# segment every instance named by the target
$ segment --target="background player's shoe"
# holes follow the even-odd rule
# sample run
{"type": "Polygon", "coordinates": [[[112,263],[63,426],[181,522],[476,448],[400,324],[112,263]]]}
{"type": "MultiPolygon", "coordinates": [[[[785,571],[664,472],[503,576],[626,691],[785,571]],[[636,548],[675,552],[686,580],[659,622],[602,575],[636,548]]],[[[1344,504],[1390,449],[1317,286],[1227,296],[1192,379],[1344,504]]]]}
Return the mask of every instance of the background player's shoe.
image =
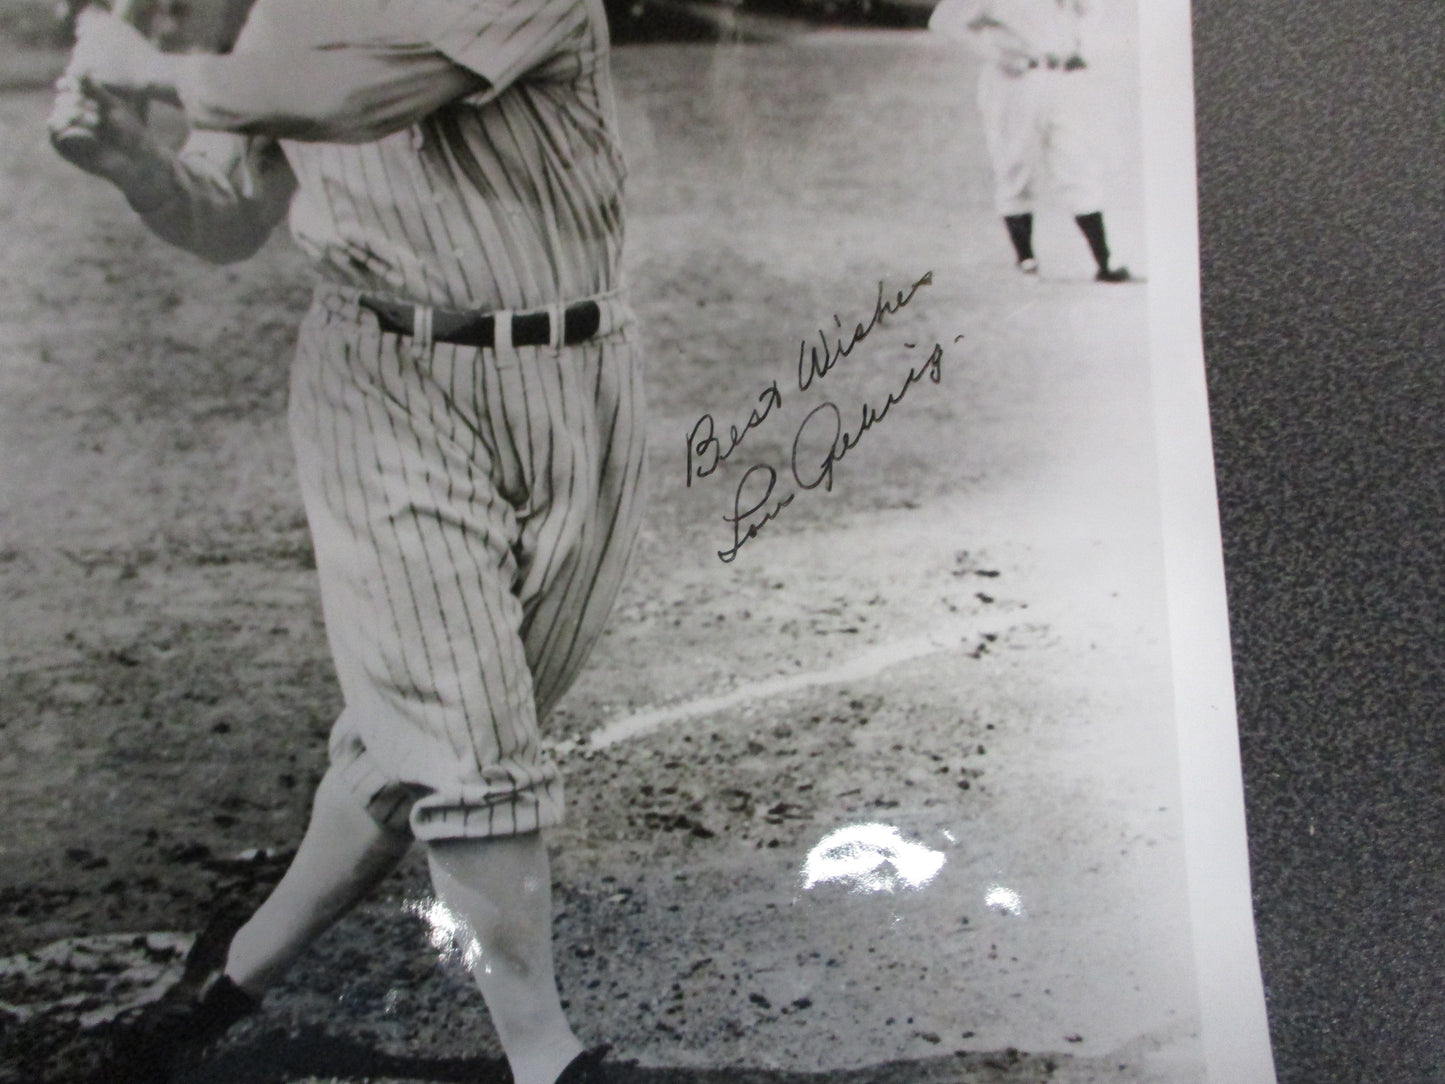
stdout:
{"type": "Polygon", "coordinates": [[[223,1035],[230,1027],[259,1008],[259,1002],[218,970],[199,986],[184,981],[171,988],[159,999],[141,1008],[131,1019],[117,1019],[105,1065],[94,1084],[166,1084],[183,1065],[193,1061],[204,1049],[223,1035]]]}
{"type": "Polygon", "coordinates": [[[1016,267],[1023,274],[1032,276],[1038,274],[1039,268],[1037,260],[1033,257],[1029,257],[1024,259],[1017,261],[1016,267]]]}
{"type": "Polygon", "coordinates": [[[606,1043],[584,1051],[569,1063],[558,1078],[556,1084],[623,1084],[624,1076],[622,1070],[626,1063],[606,1062],[605,1059],[611,1048],[606,1043]]]}
{"type": "Polygon", "coordinates": [[[1121,283],[1130,281],[1131,277],[1128,267],[1101,268],[1096,274],[1095,278],[1096,282],[1113,283],[1121,283]]]}

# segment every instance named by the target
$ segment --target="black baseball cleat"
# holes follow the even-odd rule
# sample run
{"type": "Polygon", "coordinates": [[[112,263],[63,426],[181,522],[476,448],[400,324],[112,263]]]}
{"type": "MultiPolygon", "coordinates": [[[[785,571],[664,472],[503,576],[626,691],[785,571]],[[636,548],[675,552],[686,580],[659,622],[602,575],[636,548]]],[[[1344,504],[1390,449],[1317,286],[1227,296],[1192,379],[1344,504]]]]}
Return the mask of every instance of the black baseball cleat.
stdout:
{"type": "Polygon", "coordinates": [[[620,1071],[623,1063],[605,1061],[611,1047],[607,1044],[602,1044],[581,1052],[566,1066],[555,1084],[623,1084],[623,1076],[620,1071]]]}
{"type": "Polygon", "coordinates": [[[239,1021],[259,1009],[259,1000],[239,987],[221,971],[215,971],[198,984],[183,981],[170,989],[159,999],[144,1006],[128,1018],[116,1019],[107,1056],[93,1084],[166,1084],[239,1021]]]}
{"type": "Polygon", "coordinates": [[[1122,283],[1131,281],[1131,276],[1128,267],[1102,268],[1096,273],[1095,281],[1106,283],[1122,283]]]}

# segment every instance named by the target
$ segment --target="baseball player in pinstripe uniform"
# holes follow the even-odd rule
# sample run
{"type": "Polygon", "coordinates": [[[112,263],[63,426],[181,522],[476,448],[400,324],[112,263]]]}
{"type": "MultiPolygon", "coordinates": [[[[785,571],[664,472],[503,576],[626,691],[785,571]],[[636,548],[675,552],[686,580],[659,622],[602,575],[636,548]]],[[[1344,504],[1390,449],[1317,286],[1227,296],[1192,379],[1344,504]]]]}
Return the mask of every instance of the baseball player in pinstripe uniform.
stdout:
{"type": "Polygon", "coordinates": [[[616,140],[606,25],[600,0],[259,0],[228,56],[164,56],[124,23],[98,12],[84,17],[51,130],[91,129],[95,145],[76,163],[114,182],[154,233],[213,261],[241,260],[256,250],[283,216],[320,273],[294,364],[289,412],[330,641],[345,699],[307,831],[287,875],[230,944],[224,966],[195,989],[180,988],[123,1034],[108,1080],[166,1080],[178,1058],[257,1007],[259,996],[313,940],[393,868],[415,840],[424,845],[438,898],[476,941],[469,956],[517,1084],[602,1080],[601,1052],[584,1050],[563,1016],[553,973],[549,865],[540,833],[563,816],[558,770],[541,746],[537,724],[577,674],[613,603],[640,519],[644,429],[636,332],[620,284],[624,168],[616,140]],[[193,131],[177,154],[149,134],[131,103],[137,94],[181,105],[193,131]]]}
{"type": "Polygon", "coordinates": [[[1027,274],[1037,274],[1038,266],[1032,243],[1033,216],[1040,182],[1051,174],[1060,201],[1072,210],[1097,264],[1096,280],[1110,284],[1130,279],[1128,268],[1111,266],[1104,224],[1097,147],[1090,134],[1095,121],[1081,83],[1087,64],[1081,52],[1080,18],[1087,13],[1086,0],[944,0],[933,11],[928,27],[963,42],[984,61],[979,80],[978,101],[995,178],[995,201],[1014,248],[1018,269],[1027,274]]]}

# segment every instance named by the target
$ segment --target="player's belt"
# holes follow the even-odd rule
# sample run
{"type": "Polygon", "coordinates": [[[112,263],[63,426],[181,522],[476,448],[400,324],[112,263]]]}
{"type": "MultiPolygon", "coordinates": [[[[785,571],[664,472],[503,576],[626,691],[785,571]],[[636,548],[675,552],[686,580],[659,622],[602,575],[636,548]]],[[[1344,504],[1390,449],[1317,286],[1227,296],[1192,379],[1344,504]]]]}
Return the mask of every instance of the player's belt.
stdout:
{"type": "Polygon", "coordinates": [[[1076,71],[1085,68],[1086,64],[1082,57],[1076,54],[1065,57],[1054,55],[1047,55],[1041,58],[1030,58],[1028,68],[1033,69],[1041,67],[1051,70],[1076,71]]]}
{"type": "Polygon", "coordinates": [[[581,343],[595,336],[601,327],[601,309],[597,301],[587,300],[569,305],[562,309],[547,309],[525,312],[501,313],[459,312],[433,308],[427,309],[362,295],[359,299],[360,306],[375,314],[382,332],[414,337],[419,331],[418,317],[429,317],[431,341],[485,348],[497,346],[498,319],[509,321],[511,345],[516,346],[542,346],[557,342],[566,345],[581,343]],[[561,336],[554,336],[553,319],[562,321],[561,336]]]}

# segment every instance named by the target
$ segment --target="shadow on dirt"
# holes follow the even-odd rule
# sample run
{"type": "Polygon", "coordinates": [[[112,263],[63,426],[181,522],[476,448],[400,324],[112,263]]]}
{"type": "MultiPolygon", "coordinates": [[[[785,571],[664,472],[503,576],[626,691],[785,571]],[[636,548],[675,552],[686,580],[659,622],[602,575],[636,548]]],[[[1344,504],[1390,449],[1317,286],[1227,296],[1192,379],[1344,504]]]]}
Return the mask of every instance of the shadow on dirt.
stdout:
{"type": "MultiPolygon", "coordinates": [[[[279,1032],[263,1035],[197,1067],[194,1073],[178,1078],[174,1084],[282,1084],[312,1077],[381,1079],[436,1084],[511,1084],[511,1074],[500,1060],[492,1058],[432,1058],[389,1054],[370,1048],[361,1041],[329,1035],[315,1028],[289,1035],[279,1032]]],[[[613,1065],[608,1084],[967,1084],[1001,1084],[1018,1081],[1046,1081],[1054,1072],[1057,1060],[1010,1050],[996,1053],[963,1054],[917,1061],[898,1061],[851,1070],[814,1073],[748,1069],[652,1067],[620,1062],[613,1065]]]]}
{"type": "Polygon", "coordinates": [[[243,1044],[237,1044],[176,1078],[175,1084],[278,1084],[318,1077],[328,1080],[354,1078],[436,1082],[440,1084],[511,1084],[511,1074],[499,1058],[428,1057],[423,1055],[399,1055],[378,1050],[362,1039],[335,1035],[313,1026],[293,1031],[260,1032],[243,1044]]]}
{"type": "MultiPolygon", "coordinates": [[[[314,1080],[402,1081],[430,1084],[511,1084],[512,1076],[501,1059],[494,1057],[436,1057],[394,1054],[377,1048],[363,1038],[334,1035],[315,1025],[289,1029],[260,1030],[176,1074],[171,1084],[278,1084],[314,1080]]],[[[811,1073],[758,1069],[688,1068],[641,1066],[626,1062],[615,1062],[609,1084],[1006,1084],[1049,1081],[1066,1058],[1030,1054],[1011,1049],[997,1052],[965,1053],[920,1060],[898,1061],[854,1069],[811,1073]]],[[[104,1084],[95,1076],[105,1044],[105,1030],[62,1036],[25,1035],[28,1029],[17,1029],[6,1037],[37,1052],[34,1041],[49,1047],[51,1057],[30,1060],[23,1070],[38,1075],[2,1078],[7,1082],[44,1080],[49,1084],[104,1084]]]]}

